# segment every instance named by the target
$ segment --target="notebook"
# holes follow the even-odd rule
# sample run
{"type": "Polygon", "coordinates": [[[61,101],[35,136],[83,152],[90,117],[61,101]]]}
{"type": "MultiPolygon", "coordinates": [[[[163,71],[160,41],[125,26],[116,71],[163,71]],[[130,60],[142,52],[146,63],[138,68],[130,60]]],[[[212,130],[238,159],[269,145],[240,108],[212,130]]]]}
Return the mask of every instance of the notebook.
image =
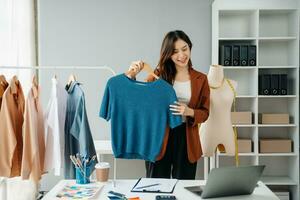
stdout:
{"type": "Polygon", "coordinates": [[[134,186],[131,191],[132,192],[146,192],[165,193],[173,193],[175,186],[178,181],[177,179],[172,179],[154,178],[140,178],[134,186]]]}

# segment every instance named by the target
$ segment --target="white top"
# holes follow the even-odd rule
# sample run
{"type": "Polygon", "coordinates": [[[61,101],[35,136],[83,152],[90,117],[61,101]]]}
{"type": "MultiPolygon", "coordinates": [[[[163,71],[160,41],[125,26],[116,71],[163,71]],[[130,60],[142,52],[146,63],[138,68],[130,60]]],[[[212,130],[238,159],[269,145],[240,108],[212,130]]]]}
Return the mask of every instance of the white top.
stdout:
{"type": "MultiPolygon", "coordinates": [[[[184,102],[182,103],[188,104],[190,102],[191,94],[191,81],[183,81],[185,82],[177,81],[175,79],[173,87],[174,89],[179,102],[184,102]]],[[[184,122],[186,121],[186,117],[184,116],[182,116],[182,121],[184,122]]]]}
{"type": "Polygon", "coordinates": [[[63,86],[57,81],[54,77],[52,80],[52,87],[50,99],[48,103],[47,109],[46,109],[44,118],[45,122],[45,146],[46,146],[44,167],[46,172],[47,171],[54,169],[54,175],[58,176],[60,175],[60,171],[64,166],[64,131],[66,111],[67,93],[63,86]]]}
{"type": "MultiPolygon", "coordinates": [[[[126,197],[135,197],[137,196],[144,200],[151,200],[155,199],[155,196],[163,193],[150,193],[130,192],[134,185],[136,184],[137,180],[116,180],[116,188],[112,188],[112,182],[102,183],[105,187],[100,190],[98,197],[94,198],[100,200],[104,199],[108,199],[107,197],[108,191],[112,190],[126,195],[126,197]]],[[[211,198],[208,200],[279,200],[279,198],[268,188],[261,182],[258,182],[258,187],[255,188],[253,193],[250,195],[233,196],[216,198],[211,198]]],[[[175,187],[174,192],[170,195],[175,195],[177,199],[181,200],[185,199],[192,200],[201,200],[201,197],[185,189],[184,187],[189,186],[194,186],[205,185],[205,181],[201,180],[179,180],[175,187]]],[[[73,184],[76,182],[73,180],[61,180],[55,187],[44,196],[43,200],[49,200],[60,199],[56,198],[56,194],[67,184],[73,184]]],[[[94,187],[97,184],[101,188],[101,183],[97,183],[87,184],[94,187]]]]}

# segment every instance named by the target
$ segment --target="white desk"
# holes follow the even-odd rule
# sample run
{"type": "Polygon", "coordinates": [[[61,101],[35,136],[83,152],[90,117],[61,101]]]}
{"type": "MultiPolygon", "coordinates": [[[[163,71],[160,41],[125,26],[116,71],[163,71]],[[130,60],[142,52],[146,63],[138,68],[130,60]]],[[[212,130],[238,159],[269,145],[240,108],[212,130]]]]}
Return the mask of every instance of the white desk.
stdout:
{"type": "MultiPolygon", "coordinates": [[[[98,200],[104,200],[108,199],[107,196],[107,192],[111,190],[122,193],[126,195],[126,197],[130,197],[139,196],[143,200],[155,200],[156,193],[131,193],[130,191],[132,187],[133,187],[137,180],[116,180],[116,188],[113,190],[112,183],[110,182],[105,183],[104,186],[98,195],[98,200]]],[[[259,186],[254,190],[253,194],[249,195],[237,196],[217,198],[212,198],[208,200],[279,200],[279,198],[268,188],[261,182],[258,183],[259,186]]],[[[184,189],[185,186],[189,186],[204,185],[206,181],[200,180],[180,180],[177,184],[174,191],[173,195],[175,195],[178,200],[198,200],[202,198],[184,189]]],[[[74,183],[74,180],[62,180],[50,191],[47,194],[42,200],[50,200],[57,199],[56,194],[62,189],[64,185],[74,183]]]]}

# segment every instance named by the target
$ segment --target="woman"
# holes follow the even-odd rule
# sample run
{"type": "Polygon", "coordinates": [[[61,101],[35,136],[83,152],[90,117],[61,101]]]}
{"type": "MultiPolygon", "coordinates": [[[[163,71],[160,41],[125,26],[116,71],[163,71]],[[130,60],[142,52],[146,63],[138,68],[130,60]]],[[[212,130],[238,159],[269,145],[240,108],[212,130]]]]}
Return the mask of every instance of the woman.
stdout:
{"type": "MultiPolygon", "coordinates": [[[[192,44],[188,36],[183,31],[178,30],[167,33],[162,44],[158,66],[155,70],[155,74],[172,85],[176,93],[179,102],[175,102],[170,108],[174,115],[182,115],[183,123],[179,126],[171,130],[167,128],[161,152],[155,163],[145,161],[146,165],[147,177],[156,178],[167,178],[188,179],[195,179],[197,160],[201,157],[202,153],[198,130],[198,124],[202,123],[208,118],[209,112],[209,88],[206,75],[193,69],[191,59],[190,60],[192,44]]],[[[136,61],[131,64],[127,76],[134,78],[140,72],[143,67],[143,61],[136,61]]],[[[155,77],[149,76],[146,81],[153,81],[155,77]]]]}

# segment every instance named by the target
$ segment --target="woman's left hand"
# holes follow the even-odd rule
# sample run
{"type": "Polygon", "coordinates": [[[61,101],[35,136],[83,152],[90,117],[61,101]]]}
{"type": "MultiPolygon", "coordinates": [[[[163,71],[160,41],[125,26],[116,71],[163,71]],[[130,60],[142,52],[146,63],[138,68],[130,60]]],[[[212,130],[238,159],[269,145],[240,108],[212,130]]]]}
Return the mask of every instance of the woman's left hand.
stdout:
{"type": "Polygon", "coordinates": [[[193,117],[194,115],[194,110],[188,107],[185,103],[179,102],[175,102],[177,101],[173,102],[176,104],[171,104],[170,107],[171,112],[172,110],[172,114],[176,115],[189,116],[193,117]]]}

